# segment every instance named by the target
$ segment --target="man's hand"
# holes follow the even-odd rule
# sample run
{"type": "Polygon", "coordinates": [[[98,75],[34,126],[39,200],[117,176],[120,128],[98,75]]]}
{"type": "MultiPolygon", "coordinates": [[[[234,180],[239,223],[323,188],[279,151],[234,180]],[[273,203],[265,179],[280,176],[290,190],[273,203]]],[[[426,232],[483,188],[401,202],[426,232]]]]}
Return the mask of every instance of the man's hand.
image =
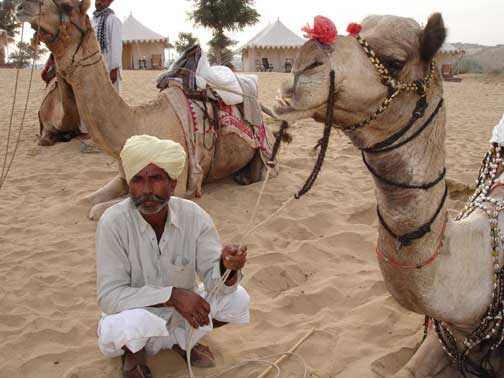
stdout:
{"type": "Polygon", "coordinates": [[[225,245],[222,251],[222,260],[223,264],[226,269],[230,269],[236,271],[242,269],[245,265],[247,253],[247,246],[241,246],[239,250],[237,245],[225,245]]]}
{"type": "Polygon", "coordinates": [[[178,288],[173,288],[170,300],[164,305],[169,306],[173,306],[191,325],[195,329],[209,324],[210,305],[199,295],[189,290],[178,288]]]}
{"type": "Polygon", "coordinates": [[[117,81],[118,77],[118,68],[111,70],[110,73],[110,79],[113,84],[117,81]]]}

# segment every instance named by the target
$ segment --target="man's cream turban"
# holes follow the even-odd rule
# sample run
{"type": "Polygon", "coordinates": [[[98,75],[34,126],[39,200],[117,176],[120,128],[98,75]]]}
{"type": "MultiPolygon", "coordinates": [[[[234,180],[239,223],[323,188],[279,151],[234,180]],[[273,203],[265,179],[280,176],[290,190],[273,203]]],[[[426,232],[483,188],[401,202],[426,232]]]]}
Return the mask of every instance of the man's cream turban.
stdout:
{"type": "Polygon", "coordinates": [[[133,176],[150,164],[154,164],[164,170],[172,179],[176,179],[182,172],[184,168],[186,155],[184,149],[180,144],[170,140],[161,140],[153,136],[145,135],[139,135],[128,138],[120,154],[127,181],[129,183],[133,176]]]}

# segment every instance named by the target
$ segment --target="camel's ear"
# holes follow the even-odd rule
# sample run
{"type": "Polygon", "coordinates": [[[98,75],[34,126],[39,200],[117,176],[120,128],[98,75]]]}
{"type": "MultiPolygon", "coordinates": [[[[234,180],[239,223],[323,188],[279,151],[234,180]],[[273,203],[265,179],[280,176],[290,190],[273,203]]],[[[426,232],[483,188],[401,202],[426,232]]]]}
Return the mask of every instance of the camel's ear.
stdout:
{"type": "Polygon", "coordinates": [[[81,14],[85,15],[90,7],[91,3],[91,1],[89,0],[82,0],[80,4],[80,10],[81,14]]]}
{"type": "Polygon", "coordinates": [[[420,38],[420,52],[421,58],[425,61],[430,61],[435,55],[444,42],[446,37],[446,29],[444,25],[443,19],[440,13],[434,13],[429,19],[427,24],[424,29],[420,38]]]}

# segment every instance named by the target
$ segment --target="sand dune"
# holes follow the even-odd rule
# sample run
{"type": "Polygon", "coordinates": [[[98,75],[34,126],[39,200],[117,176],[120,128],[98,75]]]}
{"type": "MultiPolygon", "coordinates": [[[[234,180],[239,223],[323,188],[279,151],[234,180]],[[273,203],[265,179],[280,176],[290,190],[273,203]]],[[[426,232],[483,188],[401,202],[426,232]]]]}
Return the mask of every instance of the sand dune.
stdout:
{"type": "MultiPolygon", "coordinates": [[[[321,378],[387,377],[405,363],[422,336],[422,316],[403,310],[386,291],[374,254],[376,227],[374,188],[357,152],[342,135],[335,133],[332,138],[324,167],[313,191],[300,201],[293,202],[278,216],[248,238],[250,258],[243,283],[252,296],[252,322],[246,326],[230,326],[217,330],[207,340],[218,358],[218,371],[243,359],[285,351],[314,326],[318,330],[299,350],[309,366],[309,376],[321,378]]],[[[120,377],[120,361],[103,359],[96,346],[96,328],[99,311],[96,303],[94,233],[96,224],[86,219],[87,209],[78,203],[79,198],[106,183],[115,173],[114,160],[103,154],[81,154],[78,140],[48,148],[36,146],[38,127],[37,111],[43,92],[43,84],[36,78],[18,151],[8,179],[0,193],[0,337],[0,377],[39,378],[60,377],[77,378],[120,377]]],[[[492,129],[504,111],[504,77],[463,76],[463,83],[447,83],[445,87],[448,116],[447,153],[448,176],[458,191],[448,203],[452,209],[460,209],[467,186],[475,179],[492,129]]],[[[266,188],[258,220],[264,219],[300,188],[315,162],[311,149],[321,135],[322,125],[304,120],[293,127],[294,141],[281,149],[281,173],[266,188]]],[[[241,187],[228,179],[204,187],[204,197],[196,201],[212,215],[224,242],[238,242],[248,223],[261,184],[241,187]]],[[[125,72],[123,94],[129,103],[138,103],[155,96],[154,72],[125,72]]],[[[15,75],[14,70],[0,70],[0,167],[3,161],[15,75]]],[[[173,353],[164,352],[150,360],[156,377],[173,378],[186,373],[183,361],[173,353]]],[[[260,98],[270,105],[285,74],[260,74],[260,98]]],[[[17,133],[28,82],[28,71],[22,71],[14,128],[17,133]]],[[[302,377],[300,363],[293,358],[283,365],[283,377],[302,377]]],[[[259,369],[244,369],[234,377],[252,377],[259,369]]]]}

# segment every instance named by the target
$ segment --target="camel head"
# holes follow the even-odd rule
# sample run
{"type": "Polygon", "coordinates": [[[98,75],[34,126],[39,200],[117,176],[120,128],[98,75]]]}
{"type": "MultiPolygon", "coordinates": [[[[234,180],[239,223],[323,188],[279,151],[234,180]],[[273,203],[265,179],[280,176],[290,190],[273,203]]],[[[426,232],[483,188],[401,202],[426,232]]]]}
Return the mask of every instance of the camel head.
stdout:
{"type": "Polygon", "coordinates": [[[61,57],[70,52],[75,52],[82,40],[83,34],[91,28],[90,22],[87,14],[90,4],[90,0],[22,0],[16,11],[17,16],[20,21],[30,23],[32,27],[37,33],[33,40],[44,42],[48,47],[57,57],[61,57]]]}
{"type": "MultiPolygon", "coordinates": [[[[347,132],[355,144],[369,144],[398,129],[409,119],[419,97],[417,93],[404,91],[399,94],[383,113],[365,127],[349,131],[351,127],[371,117],[382,104],[390,92],[376,66],[371,60],[356,35],[339,36],[329,45],[314,39],[307,42],[303,45],[293,67],[289,81],[282,87],[280,100],[274,110],[280,118],[290,121],[306,118],[313,118],[317,121],[324,122],[326,117],[331,69],[335,70],[334,113],[333,124],[347,132]]],[[[371,16],[364,19],[359,35],[361,41],[367,42],[387,71],[392,82],[410,83],[426,78],[432,72],[432,80],[427,91],[428,100],[435,92],[442,92],[440,75],[431,66],[432,59],[445,40],[446,32],[441,14],[433,14],[423,30],[414,19],[392,16],[371,16]]]]}

